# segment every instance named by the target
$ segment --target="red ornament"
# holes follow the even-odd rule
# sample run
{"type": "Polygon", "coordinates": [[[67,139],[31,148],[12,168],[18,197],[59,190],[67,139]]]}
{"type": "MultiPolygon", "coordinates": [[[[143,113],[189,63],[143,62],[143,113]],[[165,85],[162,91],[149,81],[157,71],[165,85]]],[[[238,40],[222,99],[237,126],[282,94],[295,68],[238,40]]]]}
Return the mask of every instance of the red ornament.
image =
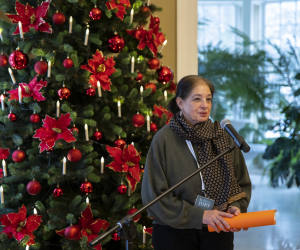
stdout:
{"type": "Polygon", "coordinates": [[[20,70],[26,68],[26,67],[28,64],[29,60],[28,55],[24,53],[18,48],[17,49],[17,50],[10,54],[9,58],[9,62],[11,66],[15,69],[20,70]]]}
{"type": "Polygon", "coordinates": [[[108,44],[108,49],[112,52],[117,53],[121,52],[124,48],[125,47],[125,43],[123,37],[122,37],[117,34],[115,34],[115,35],[110,38],[109,37],[108,44]]]}
{"type": "Polygon", "coordinates": [[[113,234],[112,232],[112,240],[116,241],[120,240],[120,235],[119,237],[118,232],[114,232],[113,234]]]}
{"type": "Polygon", "coordinates": [[[61,188],[60,189],[58,184],[57,188],[55,188],[53,192],[54,196],[55,197],[59,197],[63,195],[63,192],[61,188]]]}
{"type": "Polygon", "coordinates": [[[81,151],[78,149],[73,148],[73,149],[70,150],[67,155],[68,160],[72,162],[78,162],[82,157],[81,151]]]}
{"type": "Polygon", "coordinates": [[[58,90],[58,96],[59,96],[61,100],[63,100],[67,99],[70,95],[71,93],[69,89],[63,86],[63,87],[58,90]]]}
{"type": "Polygon", "coordinates": [[[82,183],[80,187],[81,192],[87,194],[91,193],[93,188],[92,184],[91,183],[86,181],[87,182],[82,183]]]}
{"type": "Polygon", "coordinates": [[[161,83],[165,84],[168,83],[173,80],[174,74],[173,76],[173,72],[170,68],[163,66],[157,70],[158,76],[157,80],[161,83]]]}
{"type": "Polygon", "coordinates": [[[102,133],[101,132],[97,130],[93,135],[93,138],[98,141],[101,139],[102,139],[102,133]]]}
{"type": "Polygon", "coordinates": [[[86,90],[86,94],[89,96],[95,96],[96,92],[96,90],[92,87],[91,87],[86,90]]]}
{"type": "Polygon", "coordinates": [[[159,60],[155,58],[151,58],[148,62],[148,65],[150,69],[158,69],[160,66],[160,61],[159,60]]]}
{"type": "Polygon", "coordinates": [[[64,14],[61,13],[57,11],[53,16],[52,18],[54,23],[54,24],[59,25],[61,25],[65,23],[65,18],[64,14]]]}
{"type": "Polygon", "coordinates": [[[140,12],[146,14],[146,17],[149,17],[151,13],[150,9],[146,6],[142,6],[140,9],[140,12]]]}
{"type": "Polygon", "coordinates": [[[6,67],[8,64],[8,57],[2,53],[0,56],[0,67],[6,67]]]}
{"type": "Polygon", "coordinates": [[[73,62],[68,56],[63,62],[63,66],[66,68],[71,68],[73,66],[73,62]]]}
{"type": "Polygon", "coordinates": [[[42,60],[41,60],[37,62],[36,62],[34,67],[34,71],[35,70],[37,74],[44,74],[46,73],[48,69],[48,65],[47,62],[46,62],[42,60]]]}
{"type": "Polygon", "coordinates": [[[126,142],[123,140],[119,138],[119,139],[114,142],[114,146],[121,149],[122,151],[126,145],[126,142]]]}
{"type": "Polygon", "coordinates": [[[92,19],[93,20],[100,20],[102,15],[101,10],[96,7],[98,6],[96,6],[90,11],[89,15],[92,19]]]}
{"type": "Polygon", "coordinates": [[[145,120],[144,116],[140,114],[137,114],[133,116],[132,121],[133,125],[136,127],[140,127],[144,125],[145,121],[145,120]]]}
{"type": "Polygon", "coordinates": [[[154,17],[154,21],[156,25],[160,24],[160,19],[158,17],[154,17]]]}
{"type": "Polygon", "coordinates": [[[157,125],[155,123],[151,123],[150,125],[150,129],[152,132],[156,132],[157,130],[157,125]]]}
{"type": "Polygon", "coordinates": [[[79,130],[76,126],[75,128],[75,124],[74,123],[73,128],[70,129],[73,134],[73,130],[74,131],[78,134],[79,134],[79,130]]]}
{"type": "Polygon", "coordinates": [[[32,180],[34,181],[30,181],[27,185],[26,188],[28,193],[31,195],[36,195],[40,193],[41,189],[41,185],[38,181],[32,180]]]}
{"type": "Polygon", "coordinates": [[[39,115],[34,113],[34,115],[33,113],[30,117],[30,122],[34,123],[38,123],[40,120],[40,116],[39,115]]]}
{"type": "Polygon", "coordinates": [[[52,152],[54,149],[52,146],[51,148],[50,148],[46,150],[48,154],[49,153],[52,152]]]}
{"type": "Polygon", "coordinates": [[[13,113],[9,113],[11,114],[8,114],[8,118],[11,122],[15,122],[17,119],[17,115],[13,113]]]}
{"type": "MultiPolygon", "coordinates": [[[[131,215],[137,211],[139,210],[134,207],[130,209],[129,209],[127,213],[129,215],[131,215]]],[[[134,222],[138,222],[141,217],[141,214],[138,215],[133,218],[134,222]]]]}
{"type": "Polygon", "coordinates": [[[118,192],[121,194],[123,194],[127,192],[127,186],[123,184],[121,184],[118,188],[118,192]]]}
{"type": "Polygon", "coordinates": [[[156,91],[156,85],[153,83],[149,83],[145,85],[145,89],[150,88],[152,89],[152,93],[153,95],[156,91]]]}
{"type": "Polygon", "coordinates": [[[66,228],[64,233],[65,237],[66,238],[70,240],[75,240],[80,232],[80,227],[78,225],[74,225],[73,227],[72,223],[70,226],[66,228]]]}
{"type": "Polygon", "coordinates": [[[138,40],[140,40],[142,37],[144,32],[143,31],[145,30],[141,29],[138,29],[134,31],[134,37],[138,40]]]}
{"type": "Polygon", "coordinates": [[[14,151],[12,155],[12,160],[17,163],[21,163],[25,160],[26,156],[25,152],[22,149],[21,151],[19,147],[18,150],[14,151]]]}
{"type": "Polygon", "coordinates": [[[136,81],[141,82],[141,81],[143,78],[143,74],[139,72],[138,71],[138,75],[135,79],[136,81]]]}

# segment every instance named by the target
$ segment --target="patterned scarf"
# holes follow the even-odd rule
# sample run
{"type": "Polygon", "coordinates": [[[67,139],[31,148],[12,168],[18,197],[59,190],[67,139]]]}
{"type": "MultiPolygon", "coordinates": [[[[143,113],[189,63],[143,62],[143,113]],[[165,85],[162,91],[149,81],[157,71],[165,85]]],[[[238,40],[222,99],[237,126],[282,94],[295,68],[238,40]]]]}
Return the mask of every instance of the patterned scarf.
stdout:
{"type": "MultiPolygon", "coordinates": [[[[175,132],[184,139],[189,141],[198,143],[198,162],[200,167],[219,154],[229,148],[229,141],[225,132],[217,121],[213,123],[210,119],[204,122],[198,123],[194,127],[190,127],[183,116],[176,114],[171,118],[170,126],[174,132],[175,132]]],[[[226,154],[218,160],[213,163],[204,170],[202,172],[203,179],[205,186],[205,192],[208,198],[215,200],[215,209],[222,211],[227,209],[227,205],[242,198],[246,197],[246,194],[237,183],[234,173],[232,155],[230,154],[226,154]]]]}

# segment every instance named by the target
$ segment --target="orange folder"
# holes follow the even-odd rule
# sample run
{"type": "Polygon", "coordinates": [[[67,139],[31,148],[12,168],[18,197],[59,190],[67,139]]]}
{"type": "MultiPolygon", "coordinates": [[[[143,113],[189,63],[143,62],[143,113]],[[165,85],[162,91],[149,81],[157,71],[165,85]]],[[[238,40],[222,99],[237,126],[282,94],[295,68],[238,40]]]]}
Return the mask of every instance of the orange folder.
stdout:
{"type": "MultiPolygon", "coordinates": [[[[235,216],[232,218],[224,218],[229,224],[231,229],[234,228],[243,228],[258,227],[262,226],[275,225],[276,223],[276,214],[277,210],[273,210],[261,211],[245,213],[242,213],[237,216],[235,216]]],[[[208,226],[208,231],[211,232],[215,232],[215,231],[209,224],[208,226]]],[[[222,231],[220,227],[218,225],[218,230],[222,231]]]]}

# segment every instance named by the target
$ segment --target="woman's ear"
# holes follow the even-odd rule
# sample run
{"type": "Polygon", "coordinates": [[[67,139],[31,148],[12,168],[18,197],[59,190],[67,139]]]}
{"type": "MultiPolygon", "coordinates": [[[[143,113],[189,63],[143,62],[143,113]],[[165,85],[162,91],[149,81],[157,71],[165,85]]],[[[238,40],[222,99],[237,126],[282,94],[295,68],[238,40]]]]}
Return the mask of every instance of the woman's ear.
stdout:
{"type": "Polygon", "coordinates": [[[181,97],[177,97],[176,100],[176,102],[179,108],[182,109],[183,103],[183,101],[181,97]]]}

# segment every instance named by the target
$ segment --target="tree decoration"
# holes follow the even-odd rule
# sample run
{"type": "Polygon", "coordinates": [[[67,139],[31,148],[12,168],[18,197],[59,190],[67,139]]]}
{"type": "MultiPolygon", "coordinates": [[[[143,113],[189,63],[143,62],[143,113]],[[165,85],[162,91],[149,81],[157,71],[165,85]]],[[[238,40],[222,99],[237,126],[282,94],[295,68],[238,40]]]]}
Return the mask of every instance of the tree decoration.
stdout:
{"type": "Polygon", "coordinates": [[[144,14],[146,14],[147,19],[149,17],[151,13],[150,9],[146,6],[141,6],[140,10],[139,11],[144,14]]]}
{"type": "Polygon", "coordinates": [[[41,142],[39,145],[40,149],[40,152],[44,152],[43,151],[48,149],[54,147],[55,142],[60,139],[62,139],[69,143],[75,141],[77,141],[76,140],[72,133],[70,129],[66,128],[70,125],[71,120],[70,116],[70,112],[66,114],[61,114],[60,118],[57,120],[47,115],[45,119],[43,119],[43,124],[41,128],[36,130],[34,135],[33,138],[39,138],[41,142]]]}
{"type": "Polygon", "coordinates": [[[106,2],[106,7],[107,5],[108,10],[112,10],[117,9],[116,16],[123,21],[124,15],[125,13],[126,15],[126,9],[128,9],[131,5],[129,0],[110,0],[106,2]]]}
{"type": "Polygon", "coordinates": [[[113,36],[108,39],[108,48],[111,52],[115,53],[119,53],[124,49],[125,45],[125,43],[123,37],[122,37],[116,33],[113,36]]]}
{"type": "Polygon", "coordinates": [[[145,89],[150,88],[152,89],[152,92],[150,93],[154,94],[155,93],[157,88],[155,87],[157,86],[153,83],[148,83],[145,85],[145,89]]]}
{"type": "Polygon", "coordinates": [[[169,93],[174,94],[175,94],[177,89],[177,86],[172,80],[169,85],[169,88],[167,90],[169,93]]]}
{"type": "Polygon", "coordinates": [[[97,8],[96,4],[95,7],[90,11],[89,16],[90,16],[92,20],[100,20],[102,15],[101,10],[97,8]]]}
{"type": "Polygon", "coordinates": [[[157,26],[158,25],[160,24],[160,20],[156,15],[154,18],[154,22],[157,26]]]}
{"type": "Polygon", "coordinates": [[[63,87],[58,90],[58,95],[60,99],[60,100],[64,100],[68,99],[71,93],[69,89],[65,87],[64,83],[63,86],[63,87]]]}
{"type": "Polygon", "coordinates": [[[138,74],[136,78],[135,79],[136,81],[141,82],[143,78],[143,74],[139,72],[138,73],[138,74]]]}
{"type": "Polygon", "coordinates": [[[93,135],[94,140],[97,140],[98,141],[102,139],[102,134],[100,131],[99,132],[97,128],[96,131],[93,135]]]}
{"type": "Polygon", "coordinates": [[[136,127],[140,127],[144,125],[145,121],[145,120],[144,116],[140,114],[137,114],[133,116],[132,121],[133,125],[136,127]]]}
{"type": "Polygon", "coordinates": [[[117,70],[113,67],[115,66],[115,61],[113,61],[113,57],[109,58],[106,61],[103,55],[103,53],[98,50],[97,50],[95,54],[94,56],[93,54],[93,59],[88,60],[88,64],[86,65],[82,65],[81,68],[82,69],[89,71],[91,74],[89,81],[90,84],[96,88],[97,88],[97,82],[99,81],[101,86],[103,90],[108,90],[110,91],[111,80],[108,78],[117,70]]]}
{"type": "Polygon", "coordinates": [[[58,198],[59,197],[63,195],[63,191],[62,190],[59,186],[59,185],[56,186],[58,187],[54,189],[53,193],[54,197],[58,198]]]}
{"type": "Polygon", "coordinates": [[[68,160],[72,162],[78,162],[82,157],[81,151],[78,149],[74,148],[70,150],[67,155],[68,160]]]}
{"type": "Polygon", "coordinates": [[[13,68],[19,70],[26,68],[27,64],[28,66],[29,60],[28,55],[24,53],[18,47],[17,50],[11,53],[9,57],[9,62],[12,67],[13,68]]]}
{"type": "MultiPolygon", "coordinates": [[[[132,215],[133,214],[137,211],[139,210],[137,209],[133,206],[133,208],[129,209],[127,213],[128,215],[132,215]]],[[[134,222],[138,222],[141,217],[141,214],[138,215],[133,218],[134,222]]]]}
{"type": "Polygon", "coordinates": [[[9,152],[9,148],[0,148],[0,160],[7,159],[10,154],[9,152]]]}
{"type": "MultiPolygon", "coordinates": [[[[43,101],[47,99],[41,94],[43,93],[39,92],[42,88],[47,86],[47,81],[39,80],[41,81],[37,82],[37,74],[29,84],[24,83],[20,83],[19,86],[21,86],[22,93],[22,97],[32,97],[34,100],[39,101],[43,101]]],[[[6,92],[10,94],[10,96],[9,101],[14,100],[19,100],[19,96],[18,89],[13,89],[13,90],[6,92]]]]}
{"type": "Polygon", "coordinates": [[[11,122],[15,122],[17,119],[17,115],[11,112],[8,114],[8,118],[11,122]]]}
{"type": "Polygon", "coordinates": [[[53,16],[52,18],[54,23],[54,24],[59,25],[61,25],[65,23],[65,18],[64,14],[61,13],[57,11],[53,16]]]}
{"type": "Polygon", "coordinates": [[[157,130],[158,129],[156,124],[152,122],[150,125],[150,129],[152,132],[156,132],[157,130]]]}
{"type": "Polygon", "coordinates": [[[41,59],[41,60],[35,63],[34,70],[35,70],[37,74],[44,74],[46,73],[48,69],[48,65],[47,62],[46,62],[41,59]]]}
{"type": "MultiPolygon", "coordinates": [[[[52,33],[52,30],[50,25],[44,20],[47,16],[48,11],[51,0],[47,0],[43,2],[42,3],[42,4],[36,8],[31,7],[27,2],[26,6],[16,1],[16,7],[15,7],[17,14],[6,14],[8,18],[10,18],[13,23],[18,23],[19,21],[22,23],[22,27],[23,33],[29,32],[29,28],[33,28],[37,31],[45,32],[48,33],[52,33]]],[[[16,29],[13,35],[20,34],[19,25],[17,25],[16,29]]]]}
{"type": "Polygon", "coordinates": [[[64,58],[63,65],[65,68],[71,68],[73,66],[73,62],[72,59],[69,58],[69,55],[65,60],[64,58]]]}
{"type": "Polygon", "coordinates": [[[164,84],[168,83],[173,80],[174,74],[173,76],[173,72],[170,68],[163,66],[157,70],[157,72],[158,76],[157,81],[164,84]]]}
{"type": "Polygon", "coordinates": [[[124,149],[122,150],[118,148],[114,147],[109,147],[107,144],[106,148],[110,155],[110,156],[114,158],[114,160],[109,164],[105,166],[108,167],[116,172],[123,172],[127,173],[126,176],[128,183],[131,187],[132,192],[135,191],[137,183],[141,182],[141,172],[139,166],[139,161],[141,160],[140,155],[137,151],[134,146],[130,144],[128,147],[124,147],[124,149]]]}
{"type": "Polygon", "coordinates": [[[112,240],[116,241],[120,240],[120,235],[119,237],[118,232],[114,232],[113,234],[112,232],[112,240]]]}
{"type": "Polygon", "coordinates": [[[33,232],[39,227],[42,221],[41,218],[43,217],[40,215],[31,215],[27,217],[26,218],[27,210],[26,208],[23,204],[21,208],[19,208],[19,213],[16,213],[2,214],[0,218],[0,222],[3,228],[4,228],[1,234],[6,234],[9,239],[13,238],[13,237],[18,241],[20,242],[25,236],[29,236],[29,240],[26,245],[33,245],[35,244],[33,232]]]}
{"type": "Polygon", "coordinates": [[[89,87],[86,91],[86,93],[87,95],[93,97],[91,96],[95,96],[96,92],[95,88],[91,87],[89,87]]]}
{"type": "Polygon", "coordinates": [[[54,147],[52,147],[46,150],[48,154],[54,150],[54,147]]]}
{"type": "Polygon", "coordinates": [[[0,168],[0,179],[3,178],[3,170],[4,169],[0,168]]]}
{"type": "Polygon", "coordinates": [[[77,238],[80,234],[80,230],[81,230],[80,226],[76,225],[73,226],[72,223],[70,226],[65,229],[64,234],[65,238],[69,239],[70,240],[74,240],[76,239],[77,241],[77,238]]]}
{"type": "Polygon", "coordinates": [[[148,65],[150,69],[158,69],[160,66],[160,61],[156,58],[152,58],[148,61],[148,65]]]}
{"type": "Polygon", "coordinates": [[[86,180],[85,182],[81,184],[80,189],[81,192],[85,194],[88,194],[92,192],[93,187],[91,183],[86,180]]]}
{"type": "Polygon", "coordinates": [[[127,192],[127,186],[122,183],[118,188],[117,191],[118,189],[118,193],[123,194],[127,192]]]}
{"type": "Polygon", "coordinates": [[[5,54],[1,53],[0,58],[0,67],[6,67],[8,64],[8,58],[5,54]]]}
{"type": "Polygon", "coordinates": [[[126,142],[122,139],[119,138],[119,139],[114,142],[114,146],[121,149],[122,151],[126,145],[126,142]]]}
{"type": "Polygon", "coordinates": [[[155,115],[161,118],[163,118],[161,117],[165,114],[167,118],[167,120],[166,124],[170,124],[169,123],[173,115],[171,112],[161,106],[154,105],[154,110],[156,111],[153,111],[153,115],[155,115]]]}
{"type": "Polygon", "coordinates": [[[31,195],[36,195],[40,193],[41,189],[41,185],[37,180],[36,182],[34,178],[32,182],[31,180],[27,185],[26,188],[27,192],[31,195]]]}
{"type": "Polygon", "coordinates": [[[26,156],[26,154],[22,149],[21,151],[19,147],[18,150],[15,150],[12,155],[12,160],[17,163],[21,163],[25,160],[26,156]]]}
{"type": "Polygon", "coordinates": [[[74,130],[77,134],[79,134],[79,130],[75,125],[75,123],[71,129],[72,134],[74,130]]]}
{"type": "Polygon", "coordinates": [[[41,119],[39,115],[35,113],[31,115],[30,118],[30,122],[34,123],[38,123],[40,120],[41,119]]]}

